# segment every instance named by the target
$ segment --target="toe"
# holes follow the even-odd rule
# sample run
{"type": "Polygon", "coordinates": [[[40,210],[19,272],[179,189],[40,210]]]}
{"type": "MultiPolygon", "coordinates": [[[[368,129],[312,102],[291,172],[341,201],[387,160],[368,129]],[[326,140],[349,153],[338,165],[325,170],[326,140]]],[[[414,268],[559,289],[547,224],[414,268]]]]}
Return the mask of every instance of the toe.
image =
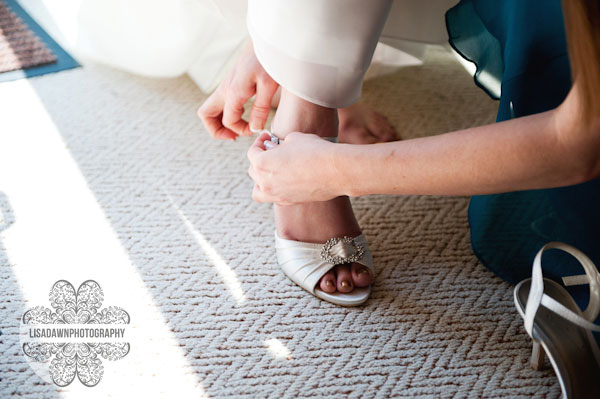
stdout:
{"type": "Polygon", "coordinates": [[[332,269],[323,276],[320,281],[319,285],[321,290],[322,290],[328,293],[332,293],[336,291],[336,278],[333,269],[332,269]]]}
{"type": "Polygon", "coordinates": [[[397,140],[397,132],[393,125],[392,126],[388,119],[382,115],[377,120],[372,120],[368,127],[371,132],[373,132],[372,135],[376,137],[378,141],[389,142],[397,140]]]}
{"type": "Polygon", "coordinates": [[[353,263],[351,266],[351,273],[353,282],[355,286],[360,287],[364,287],[368,286],[371,282],[371,278],[370,271],[367,267],[358,263],[353,263]]]}
{"type": "Polygon", "coordinates": [[[343,293],[347,293],[351,292],[354,288],[354,284],[353,283],[349,265],[337,265],[335,269],[336,274],[337,278],[337,287],[336,287],[338,291],[343,293]]]}
{"type": "Polygon", "coordinates": [[[389,125],[388,127],[384,129],[384,140],[389,141],[393,141],[398,140],[398,134],[396,130],[393,126],[389,125]]]}
{"type": "Polygon", "coordinates": [[[352,144],[372,144],[378,142],[378,137],[374,135],[372,131],[366,126],[354,129],[354,135],[352,144]]]}
{"type": "Polygon", "coordinates": [[[391,125],[390,124],[387,130],[386,128],[386,137],[388,141],[394,141],[398,140],[398,133],[396,129],[391,125]]]}
{"type": "Polygon", "coordinates": [[[398,139],[398,137],[396,133],[394,132],[390,133],[388,133],[384,138],[383,140],[386,142],[390,142],[397,141],[398,139]]]}

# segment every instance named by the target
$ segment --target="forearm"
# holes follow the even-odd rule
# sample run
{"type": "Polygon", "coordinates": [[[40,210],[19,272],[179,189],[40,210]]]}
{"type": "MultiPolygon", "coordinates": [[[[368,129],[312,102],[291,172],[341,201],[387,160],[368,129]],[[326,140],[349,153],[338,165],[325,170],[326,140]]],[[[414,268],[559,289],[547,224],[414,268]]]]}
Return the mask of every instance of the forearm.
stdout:
{"type": "Polygon", "coordinates": [[[336,153],[336,165],[342,165],[337,170],[342,176],[342,191],[352,197],[370,194],[425,194],[448,195],[474,195],[563,186],[580,183],[593,177],[596,172],[591,157],[597,157],[598,147],[587,149],[578,140],[565,140],[564,124],[554,110],[513,120],[449,133],[436,136],[396,142],[361,146],[344,145],[336,153]]]}

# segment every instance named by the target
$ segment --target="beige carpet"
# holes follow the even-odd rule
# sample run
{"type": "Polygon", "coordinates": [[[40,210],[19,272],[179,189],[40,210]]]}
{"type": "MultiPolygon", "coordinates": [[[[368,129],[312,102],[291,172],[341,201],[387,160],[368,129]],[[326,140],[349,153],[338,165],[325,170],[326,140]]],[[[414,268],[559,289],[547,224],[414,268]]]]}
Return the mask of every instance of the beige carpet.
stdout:
{"type": "MultiPolygon", "coordinates": [[[[7,132],[0,123],[0,200],[4,214],[0,242],[0,348],[0,396],[31,398],[146,397],[185,398],[326,397],[331,398],[412,397],[435,398],[557,398],[560,392],[551,368],[539,373],[528,368],[530,345],[512,301],[512,288],[484,268],[471,253],[466,215],[468,198],[413,196],[373,196],[354,200],[355,211],[373,250],[377,273],[371,298],[363,308],[340,308],[310,296],[289,281],[277,267],[273,245],[273,219],[269,205],[252,203],[245,151],[251,141],[244,138],[235,143],[210,140],[194,113],[204,98],[189,79],[150,80],[91,64],[82,68],[29,80],[32,87],[16,82],[0,84],[0,104],[5,122],[25,107],[30,118],[16,119],[7,132]],[[19,319],[26,308],[47,304],[47,290],[62,277],[77,286],[87,278],[95,278],[104,288],[106,303],[127,308],[139,334],[125,359],[105,364],[105,378],[95,388],[82,388],[77,381],[62,390],[41,380],[30,368],[21,351],[18,336],[19,319]],[[18,100],[14,94],[29,90],[29,97],[18,100]]],[[[428,52],[425,66],[408,68],[366,83],[363,99],[387,115],[406,139],[494,121],[496,104],[474,85],[471,78],[448,52],[433,48],[428,52]]]]}

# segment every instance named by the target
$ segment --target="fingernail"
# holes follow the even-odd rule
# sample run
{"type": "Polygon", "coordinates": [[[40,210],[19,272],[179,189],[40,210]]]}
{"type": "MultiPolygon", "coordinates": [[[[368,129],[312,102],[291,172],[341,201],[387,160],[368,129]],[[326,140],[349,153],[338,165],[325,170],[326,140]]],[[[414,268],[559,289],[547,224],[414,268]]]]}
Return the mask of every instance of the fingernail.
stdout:
{"type": "Polygon", "coordinates": [[[254,133],[260,133],[264,126],[261,126],[256,123],[258,122],[252,121],[250,123],[250,131],[254,133]]]}

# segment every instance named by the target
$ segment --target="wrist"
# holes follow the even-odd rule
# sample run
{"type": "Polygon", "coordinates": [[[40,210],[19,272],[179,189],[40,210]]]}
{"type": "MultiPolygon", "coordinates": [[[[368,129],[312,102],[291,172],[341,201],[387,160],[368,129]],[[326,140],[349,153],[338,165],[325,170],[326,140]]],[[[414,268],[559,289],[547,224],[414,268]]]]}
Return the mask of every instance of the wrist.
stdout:
{"type": "Polygon", "coordinates": [[[397,166],[391,162],[396,156],[393,143],[361,144],[336,144],[336,150],[332,152],[333,163],[337,176],[332,177],[339,183],[338,189],[342,195],[346,195],[350,197],[358,197],[376,194],[389,194],[397,192],[398,187],[392,178],[391,170],[397,166]]]}
{"type": "Polygon", "coordinates": [[[362,146],[342,143],[332,144],[330,153],[330,164],[333,166],[328,169],[332,171],[332,176],[328,177],[330,182],[334,182],[335,194],[339,196],[360,197],[358,196],[366,195],[360,187],[361,180],[358,175],[359,173],[359,162],[356,162],[357,148],[362,146]]]}

